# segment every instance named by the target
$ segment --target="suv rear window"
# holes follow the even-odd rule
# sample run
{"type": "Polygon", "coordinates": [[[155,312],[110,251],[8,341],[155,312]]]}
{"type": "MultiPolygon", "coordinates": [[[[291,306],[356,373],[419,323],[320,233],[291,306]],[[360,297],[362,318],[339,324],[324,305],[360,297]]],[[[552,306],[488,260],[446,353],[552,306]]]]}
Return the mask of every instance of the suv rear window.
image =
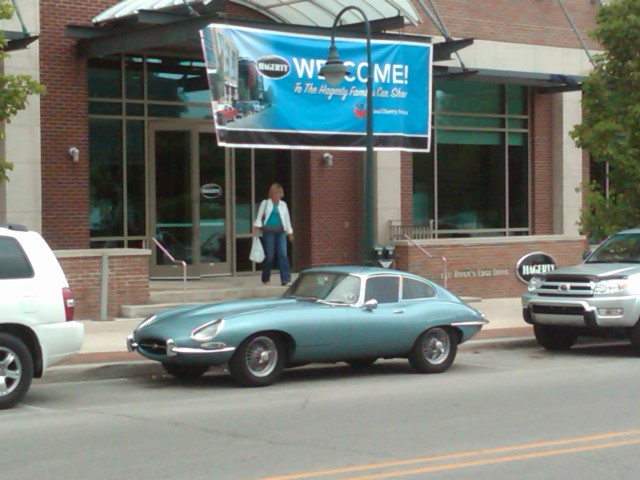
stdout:
{"type": "Polygon", "coordinates": [[[9,279],[32,278],[34,275],[33,269],[25,253],[19,243],[13,237],[4,237],[0,236],[0,279],[9,279]]]}

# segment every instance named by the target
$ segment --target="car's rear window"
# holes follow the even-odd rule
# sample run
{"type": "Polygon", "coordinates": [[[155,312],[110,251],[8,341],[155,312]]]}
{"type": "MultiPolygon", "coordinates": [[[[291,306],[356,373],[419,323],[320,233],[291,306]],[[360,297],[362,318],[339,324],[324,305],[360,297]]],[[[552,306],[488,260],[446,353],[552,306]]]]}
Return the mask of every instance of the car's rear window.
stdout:
{"type": "Polygon", "coordinates": [[[403,278],[403,300],[414,300],[435,297],[435,290],[429,285],[423,282],[413,279],[407,278],[403,278]]]}
{"type": "Polygon", "coordinates": [[[35,275],[33,269],[25,253],[17,240],[11,237],[6,237],[0,236],[0,279],[12,279],[31,278],[35,275]]]}

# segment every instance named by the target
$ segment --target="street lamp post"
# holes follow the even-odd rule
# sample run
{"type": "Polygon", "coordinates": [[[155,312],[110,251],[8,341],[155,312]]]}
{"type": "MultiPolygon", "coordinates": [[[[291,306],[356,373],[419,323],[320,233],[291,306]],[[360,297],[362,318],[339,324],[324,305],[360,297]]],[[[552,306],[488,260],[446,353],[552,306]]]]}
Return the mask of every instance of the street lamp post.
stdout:
{"type": "Polygon", "coordinates": [[[374,234],[373,177],[374,173],[373,158],[373,137],[372,76],[373,67],[371,56],[371,33],[369,19],[363,10],[355,6],[347,6],[340,11],[334,20],[331,32],[331,43],[327,60],[325,64],[320,70],[319,75],[324,77],[329,84],[334,86],[340,83],[350,72],[339,57],[335,42],[335,31],[338,23],[343,14],[350,10],[356,10],[363,18],[365,27],[366,39],[367,73],[366,88],[366,142],[365,165],[364,206],[364,216],[362,242],[364,261],[370,260],[374,249],[373,240],[374,234]]]}

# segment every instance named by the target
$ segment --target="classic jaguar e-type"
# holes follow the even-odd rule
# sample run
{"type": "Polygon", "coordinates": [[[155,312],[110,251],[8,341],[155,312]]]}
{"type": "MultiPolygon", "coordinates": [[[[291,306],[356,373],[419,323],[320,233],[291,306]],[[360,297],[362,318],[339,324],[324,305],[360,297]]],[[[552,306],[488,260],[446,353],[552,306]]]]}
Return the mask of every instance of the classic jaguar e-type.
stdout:
{"type": "Polygon", "coordinates": [[[476,335],[487,322],[482,314],[442,287],[421,277],[401,271],[370,267],[322,267],[303,271],[289,289],[279,298],[223,302],[204,305],[179,307],[156,314],[142,322],[128,339],[128,349],[161,363],[168,373],[178,378],[191,379],[201,376],[212,366],[228,365],[232,378],[243,386],[264,386],[273,383],[287,367],[311,363],[344,361],[354,368],[362,368],[372,364],[379,358],[407,358],[414,369],[424,373],[440,373],[448,369],[454,361],[458,345],[476,335]]]}

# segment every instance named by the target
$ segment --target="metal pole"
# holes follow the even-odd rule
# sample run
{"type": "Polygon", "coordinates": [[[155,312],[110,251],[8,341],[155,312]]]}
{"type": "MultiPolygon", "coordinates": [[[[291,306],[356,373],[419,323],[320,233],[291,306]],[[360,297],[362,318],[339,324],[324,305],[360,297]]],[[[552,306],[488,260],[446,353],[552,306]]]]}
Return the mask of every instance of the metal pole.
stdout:
{"type": "Polygon", "coordinates": [[[374,247],[374,198],[373,194],[374,184],[374,166],[373,162],[374,150],[373,121],[373,77],[372,73],[373,69],[371,47],[371,31],[369,19],[364,11],[360,8],[356,6],[347,6],[340,11],[333,22],[331,44],[334,45],[335,31],[337,25],[340,19],[345,12],[351,10],[355,10],[362,16],[365,25],[366,41],[367,73],[366,88],[367,92],[366,101],[366,123],[364,187],[364,218],[362,232],[362,256],[365,263],[372,258],[374,247]]]}
{"type": "Polygon", "coordinates": [[[373,127],[373,114],[372,73],[373,69],[371,49],[371,37],[370,24],[368,19],[364,12],[361,12],[365,20],[366,33],[367,63],[367,87],[366,124],[366,143],[365,166],[365,193],[364,197],[365,205],[364,236],[364,256],[365,260],[369,260],[373,254],[374,244],[374,197],[373,193],[374,185],[374,177],[373,150],[374,146],[373,127]]]}
{"type": "Polygon", "coordinates": [[[101,257],[102,261],[101,270],[101,287],[100,310],[100,320],[104,321],[108,319],[108,278],[109,274],[108,267],[108,261],[109,253],[103,253],[101,257]]]}

